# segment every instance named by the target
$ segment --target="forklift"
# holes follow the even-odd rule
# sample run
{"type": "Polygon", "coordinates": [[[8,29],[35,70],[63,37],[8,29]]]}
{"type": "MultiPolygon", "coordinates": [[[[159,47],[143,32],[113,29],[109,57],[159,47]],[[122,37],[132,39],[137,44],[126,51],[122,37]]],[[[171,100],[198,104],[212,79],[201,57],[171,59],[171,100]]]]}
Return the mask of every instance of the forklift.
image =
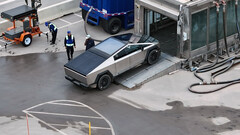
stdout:
{"type": "Polygon", "coordinates": [[[1,37],[2,37],[6,40],[5,49],[9,42],[10,42],[10,44],[16,43],[14,44],[20,44],[20,42],[23,46],[27,47],[31,45],[33,36],[38,35],[40,36],[42,32],[40,29],[38,19],[37,9],[41,6],[41,0],[31,0],[32,2],[32,7],[28,6],[28,0],[25,0],[26,4],[3,12],[1,14],[1,18],[5,19],[13,23],[13,26],[7,29],[7,31],[3,32],[1,37]],[[24,24],[22,25],[24,26],[16,27],[16,21],[20,21],[24,24]]]}

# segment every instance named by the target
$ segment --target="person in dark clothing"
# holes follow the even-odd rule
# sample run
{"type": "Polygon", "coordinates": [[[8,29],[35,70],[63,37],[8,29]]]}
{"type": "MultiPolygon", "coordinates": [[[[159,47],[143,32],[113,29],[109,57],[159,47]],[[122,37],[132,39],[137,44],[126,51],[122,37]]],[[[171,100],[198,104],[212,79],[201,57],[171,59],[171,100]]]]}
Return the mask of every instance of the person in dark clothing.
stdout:
{"type": "Polygon", "coordinates": [[[73,35],[72,36],[71,31],[68,31],[67,34],[66,38],[65,36],[64,44],[66,49],[68,60],[71,60],[73,58],[74,48],[76,48],[75,39],[73,35]]]}
{"type": "Polygon", "coordinates": [[[90,49],[91,47],[95,46],[94,40],[92,39],[90,35],[87,35],[86,38],[86,40],[84,44],[86,46],[86,50],[90,49]]]}
{"type": "Polygon", "coordinates": [[[50,41],[52,46],[54,44],[55,44],[56,39],[58,30],[56,26],[57,25],[52,24],[54,23],[49,22],[45,22],[45,26],[47,26],[52,34],[52,40],[50,41]]]}

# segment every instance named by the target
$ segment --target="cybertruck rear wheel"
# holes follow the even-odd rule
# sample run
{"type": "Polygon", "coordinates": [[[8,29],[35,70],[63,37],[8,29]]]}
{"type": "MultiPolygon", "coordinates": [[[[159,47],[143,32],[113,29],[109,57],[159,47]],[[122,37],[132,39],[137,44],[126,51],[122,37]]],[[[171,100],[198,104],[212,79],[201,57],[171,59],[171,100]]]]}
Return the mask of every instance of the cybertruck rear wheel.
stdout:
{"type": "Polygon", "coordinates": [[[106,74],[105,74],[101,76],[98,81],[97,86],[99,90],[103,90],[107,89],[110,85],[112,80],[111,79],[110,75],[106,74]]]}

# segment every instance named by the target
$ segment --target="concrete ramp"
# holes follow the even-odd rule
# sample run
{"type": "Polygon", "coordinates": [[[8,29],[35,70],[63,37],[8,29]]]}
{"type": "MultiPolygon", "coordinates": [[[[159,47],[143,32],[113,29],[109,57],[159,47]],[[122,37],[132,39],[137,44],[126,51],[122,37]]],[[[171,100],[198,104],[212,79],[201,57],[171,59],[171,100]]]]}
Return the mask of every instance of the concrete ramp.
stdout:
{"type": "Polygon", "coordinates": [[[142,65],[124,73],[116,78],[115,81],[115,82],[120,84],[130,89],[137,87],[141,85],[158,77],[160,77],[168,74],[179,69],[180,69],[181,59],[174,57],[164,53],[161,53],[161,57],[159,61],[155,64],[150,66],[146,64],[144,65],[142,65]]]}

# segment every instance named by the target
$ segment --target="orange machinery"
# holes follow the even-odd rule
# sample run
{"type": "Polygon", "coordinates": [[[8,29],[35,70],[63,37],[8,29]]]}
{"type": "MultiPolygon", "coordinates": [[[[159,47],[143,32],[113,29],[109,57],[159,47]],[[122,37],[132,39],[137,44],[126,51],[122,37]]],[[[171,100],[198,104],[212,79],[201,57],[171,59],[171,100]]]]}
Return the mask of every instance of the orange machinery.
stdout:
{"type": "Polygon", "coordinates": [[[33,36],[38,35],[40,36],[41,32],[42,33],[39,26],[38,27],[37,10],[26,5],[22,5],[22,6],[17,7],[1,13],[1,18],[7,19],[8,20],[13,23],[13,26],[9,28],[8,28],[6,32],[2,33],[2,37],[7,41],[9,41],[17,44],[22,43],[22,45],[26,47],[31,45],[33,36]],[[16,27],[16,21],[20,21],[24,24],[22,25],[24,26],[16,27]]]}

